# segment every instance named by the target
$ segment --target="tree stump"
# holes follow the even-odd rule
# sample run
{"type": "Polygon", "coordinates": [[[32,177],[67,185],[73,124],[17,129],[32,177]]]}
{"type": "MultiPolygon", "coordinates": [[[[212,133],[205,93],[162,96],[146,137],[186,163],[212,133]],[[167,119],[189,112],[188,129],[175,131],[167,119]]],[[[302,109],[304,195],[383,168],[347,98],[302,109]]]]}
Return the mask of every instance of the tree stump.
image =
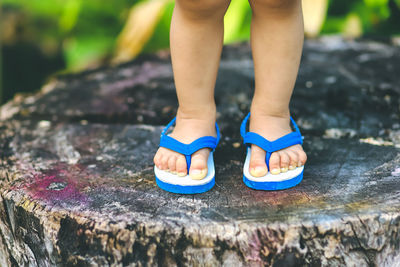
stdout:
{"type": "Polygon", "coordinates": [[[368,40],[345,41],[336,36],[306,41],[300,71],[291,105],[292,114],[305,136],[304,146],[309,158],[301,185],[288,190],[267,192],[250,190],[242,182],[242,167],[245,155],[239,132],[240,122],[248,111],[254,85],[254,77],[250,49],[247,43],[224,47],[216,91],[219,124],[222,131],[221,143],[216,151],[216,185],[211,191],[197,195],[180,195],[162,191],[155,184],[152,159],[158,145],[161,129],[175,114],[177,104],[168,52],[143,56],[127,64],[54,77],[35,95],[15,98],[1,108],[0,135],[0,266],[234,266],[397,266],[400,258],[400,48],[390,44],[368,40]]]}

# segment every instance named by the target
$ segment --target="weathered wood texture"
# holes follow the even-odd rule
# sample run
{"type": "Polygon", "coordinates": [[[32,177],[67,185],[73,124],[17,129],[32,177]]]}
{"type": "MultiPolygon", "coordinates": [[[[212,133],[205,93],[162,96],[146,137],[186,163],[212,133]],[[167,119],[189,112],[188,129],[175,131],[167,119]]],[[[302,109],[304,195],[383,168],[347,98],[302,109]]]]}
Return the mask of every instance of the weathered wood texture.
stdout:
{"type": "Polygon", "coordinates": [[[303,59],[292,103],[292,112],[305,136],[305,148],[309,157],[303,182],[293,189],[273,192],[253,191],[241,182],[244,152],[239,133],[239,126],[249,107],[254,83],[250,50],[247,44],[225,47],[216,89],[216,98],[219,109],[218,120],[222,129],[222,141],[216,152],[216,186],[208,193],[192,196],[167,193],[156,187],[152,169],[152,157],[157,148],[160,130],[174,115],[177,104],[168,54],[146,56],[128,64],[54,78],[37,95],[17,98],[2,107],[0,127],[0,266],[92,266],[96,265],[129,266],[181,265],[230,266],[310,266],[393,266],[400,261],[400,81],[400,47],[371,41],[344,41],[335,37],[306,41],[303,59]]]}

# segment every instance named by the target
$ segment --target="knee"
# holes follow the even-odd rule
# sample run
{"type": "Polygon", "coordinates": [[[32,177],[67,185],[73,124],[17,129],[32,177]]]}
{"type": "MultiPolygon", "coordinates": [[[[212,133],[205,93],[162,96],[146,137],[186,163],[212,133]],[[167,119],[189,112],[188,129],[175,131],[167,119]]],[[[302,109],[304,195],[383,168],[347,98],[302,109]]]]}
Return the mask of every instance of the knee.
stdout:
{"type": "Polygon", "coordinates": [[[224,16],[231,0],[176,0],[176,5],[184,14],[189,16],[192,18],[196,18],[200,19],[202,18],[224,16]]]}
{"type": "Polygon", "coordinates": [[[280,10],[284,10],[291,9],[299,4],[300,4],[300,0],[249,0],[249,2],[252,7],[256,5],[257,6],[266,8],[271,9],[280,10]]]}

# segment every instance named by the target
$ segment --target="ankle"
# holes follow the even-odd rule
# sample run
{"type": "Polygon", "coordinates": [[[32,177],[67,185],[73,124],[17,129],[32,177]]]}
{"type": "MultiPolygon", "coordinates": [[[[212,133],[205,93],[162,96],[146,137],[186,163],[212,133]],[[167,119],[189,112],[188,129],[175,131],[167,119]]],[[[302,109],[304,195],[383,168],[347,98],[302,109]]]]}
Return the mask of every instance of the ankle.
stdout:
{"type": "Polygon", "coordinates": [[[195,139],[202,136],[216,136],[215,122],[216,118],[216,113],[211,110],[198,111],[193,109],[189,110],[178,108],[177,115],[176,124],[173,131],[172,136],[180,137],[182,142],[186,143],[191,142],[195,139]]]}
{"type": "Polygon", "coordinates": [[[271,119],[281,119],[288,120],[290,117],[290,111],[288,107],[286,108],[275,108],[267,107],[267,105],[266,105],[259,107],[255,105],[252,105],[250,110],[252,119],[253,118],[258,117],[258,118],[271,119]]]}
{"type": "Polygon", "coordinates": [[[251,109],[251,113],[249,129],[251,131],[259,133],[264,133],[264,137],[268,139],[268,138],[273,139],[279,138],[282,134],[282,132],[287,133],[291,131],[290,122],[290,114],[289,110],[276,110],[268,109],[262,108],[264,109],[259,109],[252,107],[251,109]]]}
{"type": "Polygon", "coordinates": [[[211,104],[206,106],[190,107],[185,107],[179,106],[178,110],[177,111],[177,120],[187,120],[202,121],[206,121],[214,123],[216,119],[216,108],[215,104],[211,104]]]}

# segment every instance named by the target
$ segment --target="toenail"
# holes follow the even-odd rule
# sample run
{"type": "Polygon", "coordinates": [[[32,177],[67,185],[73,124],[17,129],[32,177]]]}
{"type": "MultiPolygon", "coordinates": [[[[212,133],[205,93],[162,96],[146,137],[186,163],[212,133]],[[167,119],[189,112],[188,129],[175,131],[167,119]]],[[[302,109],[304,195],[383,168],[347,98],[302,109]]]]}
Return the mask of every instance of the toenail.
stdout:
{"type": "Polygon", "coordinates": [[[260,176],[265,175],[267,171],[266,167],[258,166],[256,167],[251,169],[250,172],[252,175],[257,177],[260,176]]]}
{"type": "Polygon", "coordinates": [[[291,170],[293,170],[297,167],[295,166],[294,166],[290,165],[288,169],[291,170]]]}
{"type": "Polygon", "coordinates": [[[186,176],[186,172],[178,172],[177,175],[181,177],[182,177],[186,176]]]}
{"type": "Polygon", "coordinates": [[[298,162],[297,166],[300,167],[304,165],[300,162],[298,162]]]}
{"type": "Polygon", "coordinates": [[[288,171],[288,168],[287,167],[283,167],[282,169],[281,167],[281,172],[284,173],[288,171]]]}
{"type": "Polygon", "coordinates": [[[271,170],[271,174],[275,175],[280,173],[280,169],[279,168],[275,168],[271,170]]]}
{"type": "Polygon", "coordinates": [[[190,173],[190,174],[197,175],[201,173],[201,170],[197,169],[193,169],[195,170],[191,170],[190,173]]]}
{"type": "Polygon", "coordinates": [[[171,171],[172,174],[176,175],[178,173],[175,171],[171,171]]]}
{"type": "Polygon", "coordinates": [[[198,169],[194,169],[189,172],[190,177],[193,179],[201,179],[205,177],[205,172],[208,170],[204,169],[200,170],[198,169]]]}

